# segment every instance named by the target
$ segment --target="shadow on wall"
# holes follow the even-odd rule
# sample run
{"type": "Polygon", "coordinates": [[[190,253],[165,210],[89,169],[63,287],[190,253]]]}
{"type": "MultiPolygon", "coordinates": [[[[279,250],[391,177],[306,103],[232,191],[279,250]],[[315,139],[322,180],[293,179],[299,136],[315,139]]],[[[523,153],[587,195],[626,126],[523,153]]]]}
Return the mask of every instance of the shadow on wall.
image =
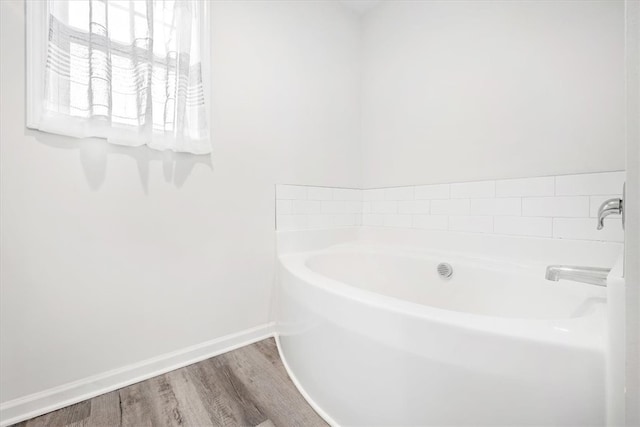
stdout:
{"type": "Polygon", "coordinates": [[[127,147],[109,143],[104,140],[96,138],[77,139],[28,129],[25,136],[31,136],[44,145],[60,149],[75,150],[79,152],[81,163],[88,183],[91,189],[95,191],[99,190],[105,181],[108,157],[114,155],[127,156],[136,162],[140,179],[144,193],[148,195],[149,171],[151,162],[162,162],[165,183],[173,183],[178,189],[184,185],[196,164],[203,164],[213,171],[213,165],[211,155],[196,155],[154,150],[147,147],[127,147]]]}

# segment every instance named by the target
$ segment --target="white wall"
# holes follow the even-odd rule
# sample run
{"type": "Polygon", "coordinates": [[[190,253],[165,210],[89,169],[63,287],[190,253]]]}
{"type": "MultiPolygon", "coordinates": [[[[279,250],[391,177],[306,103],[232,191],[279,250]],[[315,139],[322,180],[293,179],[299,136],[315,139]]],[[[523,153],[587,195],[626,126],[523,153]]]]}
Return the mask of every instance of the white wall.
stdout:
{"type": "Polygon", "coordinates": [[[201,157],[164,155],[145,149],[127,149],[89,141],[82,142],[24,130],[24,4],[21,0],[1,1],[0,114],[1,194],[1,236],[0,401],[5,401],[267,322],[274,261],[274,184],[285,182],[355,187],[360,185],[358,81],[359,26],[357,17],[335,2],[216,2],[213,7],[214,99],[214,153],[211,161],[201,157]]]}
{"type": "Polygon", "coordinates": [[[625,253],[626,306],[624,311],[626,319],[626,382],[625,386],[626,398],[626,421],[628,426],[640,425],[640,262],[640,193],[640,1],[627,0],[625,4],[626,8],[626,29],[627,101],[626,144],[627,193],[624,207],[626,211],[625,253]]]}
{"type": "Polygon", "coordinates": [[[366,188],[388,186],[619,170],[624,169],[624,11],[623,1],[394,1],[382,3],[363,17],[363,124],[364,184],[366,188]]]}

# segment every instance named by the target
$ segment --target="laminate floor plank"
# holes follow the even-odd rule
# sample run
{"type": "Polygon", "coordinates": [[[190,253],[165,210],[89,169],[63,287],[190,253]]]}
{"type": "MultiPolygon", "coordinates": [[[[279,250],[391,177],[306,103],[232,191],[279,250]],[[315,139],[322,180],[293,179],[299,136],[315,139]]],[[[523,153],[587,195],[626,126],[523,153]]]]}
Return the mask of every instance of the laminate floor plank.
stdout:
{"type": "Polygon", "coordinates": [[[266,420],[265,416],[259,412],[253,403],[247,399],[243,388],[239,383],[235,382],[233,373],[229,371],[228,366],[221,360],[222,355],[188,367],[189,374],[198,390],[212,420],[219,426],[255,426],[266,420]]]}
{"type": "Polygon", "coordinates": [[[179,403],[176,397],[172,386],[170,383],[167,375],[162,375],[150,379],[142,383],[146,394],[145,399],[150,411],[153,425],[169,426],[174,427],[179,427],[183,425],[183,417],[179,403]]]}
{"type": "Polygon", "coordinates": [[[13,427],[179,427],[242,426],[277,427],[300,426],[327,426],[301,396],[286,373],[278,354],[274,339],[270,338],[203,361],[38,417],[18,424],[13,427]]]}
{"type": "Polygon", "coordinates": [[[96,397],[90,400],[90,412],[89,417],[85,420],[85,424],[89,426],[106,426],[115,424],[121,425],[122,414],[121,416],[120,394],[119,391],[114,391],[96,397]]]}
{"type": "Polygon", "coordinates": [[[189,378],[188,368],[183,368],[167,373],[166,375],[175,393],[175,397],[181,410],[182,418],[182,425],[187,426],[200,426],[204,427],[215,426],[209,415],[205,405],[194,384],[189,378]]]}
{"type": "Polygon", "coordinates": [[[326,424],[305,401],[292,383],[281,363],[273,365],[274,357],[278,357],[277,349],[274,340],[260,343],[264,345],[256,345],[244,347],[236,351],[225,354],[219,357],[227,362],[240,382],[246,384],[248,392],[252,399],[269,420],[277,426],[295,425],[300,426],[325,426],[326,424]]]}
{"type": "Polygon", "coordinates": [[[150,409],[145,397],[145,388],[144,381],[124,388],[119,390],[121,410],[121,417],[119,425],[125,427],[133,426],[142,427],[152,427],[152,421],[150,409]]]}

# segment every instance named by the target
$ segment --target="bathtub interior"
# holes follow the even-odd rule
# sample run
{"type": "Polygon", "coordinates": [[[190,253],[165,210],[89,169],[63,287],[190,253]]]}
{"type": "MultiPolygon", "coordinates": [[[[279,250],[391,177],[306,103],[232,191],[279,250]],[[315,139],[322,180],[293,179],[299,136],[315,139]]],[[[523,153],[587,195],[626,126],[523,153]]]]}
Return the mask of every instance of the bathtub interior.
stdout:
{"type": "Polygon", "coordinates": [[[545,239],[532,239],[495,236],[477,236],[461,233],[420,233],[392,230],[364,228],[357,230],[331,230],[334,238],[313,244],[318,232],[304,232],[282,233],[281,239],[298,240],[301,246],[284,251],[281,256],[293,255],[304,258],[304,265],[320,279],[324,278],[376,294],[437,308],[475,314],[511,318],[529,318],[548,319],[571,318],[589,315],[606,303],[606,288],[563,280],[553,282],[543,279],[548,264],[576,264],[611,267],[622,252],[620,244],[611,243],[564,241],[545,239]],[[441,263],[451,264],[453,274],[447,278],[440,276],[436,267],[441,263]]]}
{"type": "Polygon", "coordinates": [[[376,227],[345,227],[343,228],[299,230],[291,231],[277,231],[277,247],[279,255],[283,255],[322,250],[336,246],[355,243],[375,247],[384,247],[404,253],[415,252],[453,255],[482,260],[482,262],[502,261],[523,266],[537,266],[553,264],[565,264],[613,267],[622,254],[623,243],[562,239],[554,239],[458,232],[376,227]]]}
{"type": "Polygon", "coordinates": [[[546,319],[579,317],[590,314],[605,303],[605,288],[588,286],[569,281],[551,282],[543,279],[545,267],[534,263],[529,265],[525,264],[454,255],[376,248],[366,244],[341,245],[328,250],[310,255],[305,263],[307,267],[318,274],[345,284],[378,294],[431,307],[474,314],[514,318],[533,318],[546,319]],[[442,261],[452,266],[452,275],[446,278],[438,274],[437,267],[442,261]]]}

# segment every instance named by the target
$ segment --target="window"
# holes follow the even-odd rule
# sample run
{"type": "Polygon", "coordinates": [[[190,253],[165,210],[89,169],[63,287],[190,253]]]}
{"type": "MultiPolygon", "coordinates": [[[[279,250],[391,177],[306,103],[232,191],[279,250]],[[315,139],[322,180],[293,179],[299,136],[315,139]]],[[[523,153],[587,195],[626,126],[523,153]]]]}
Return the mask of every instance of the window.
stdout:
{"type": "Polygon", "coordinates": [[[207,109],[208,35],[208,3],[195,0],[48,0],[27,2],[28,96],[27,127],[48,132],[77,137],[102,137],[113,143],[131,146],[146,145],[154,149],[205,154],[211,151],[209,137],[207,109]]]}

